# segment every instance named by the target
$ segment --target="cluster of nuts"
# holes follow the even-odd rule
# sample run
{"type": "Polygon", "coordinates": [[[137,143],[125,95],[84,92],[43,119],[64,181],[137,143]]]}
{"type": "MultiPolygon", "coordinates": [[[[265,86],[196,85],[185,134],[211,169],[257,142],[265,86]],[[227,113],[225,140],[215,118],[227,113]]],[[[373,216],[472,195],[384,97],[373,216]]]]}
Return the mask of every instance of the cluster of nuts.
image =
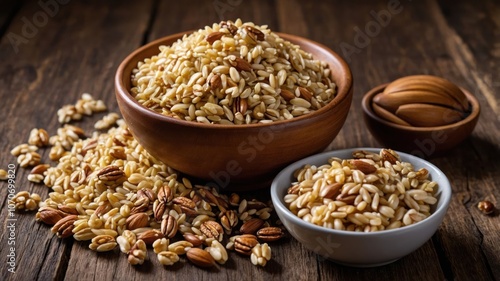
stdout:
{"type": "Polygon", "coordinates": [[[99,252],[109,251],[119,247],[132,265],[141,265],[148,256],[148,247],[152,247],[159,263],[169,266],[179,261],[184,254],[190,262],[198,266],[207,267],[226,263],[229,257],[228,250],[247,256],[253,264],[264,266],[271,257],[271,250],[268,244],[285,236],[283,230],[270,222],[272,205],[254,199],[250,200],[242,199],[235,193],[229,195],[221,194],[214,188],[193,184],[186,178],[178,179],[178,174],[152,157],[137,143],[124,124],[110,115],[103,122],[117,123],[118,127],[103,133],[95,133],[88,139],[81,128],[66,124],[50,138],[44,129],[33,129],[30,134],[29,143],[18,146],[12,150],[12,154],[17,156],[34,152],[40,147],[51,146],[49,158],[59,163],[54,167],[36,162],[28,177],[31,182],[42,183],[54,190],[43,203],[40,196],[23,191],[12,199],[18,209],[37,210],[36,220],[52,226],[50,231],[60,238],[72,237],[79,241],[89,241],[89,249],[99,252]]]}
{"type": "Polygon", "coordinates": [[[108,129],[116,124],[116,123],[120,118],[120,117],[117,113],[111,112],[113,113],[109,113],[102,118],[102,119],[97,121],[94,126],[95,129],[101,130],[108,129]]]}
{"type": "Polygon", "coordinates": [[[40,154],[37,152],[38,148],[37,146],[33,145],[24,144],[20,144],[12,149],[11,152],[12,155],[17,157],[17,162],[20,166],[24,168],[37,165],[40,164],[41,158],[40,154]]]}
{"type": "Polygon", "coordinates": [[[89,93],[84,93],[81,99],[78,100],[76,104],[72,105],[66,105],[57,111],[58,119],[59,123],[68,123],[77,120],[81,120],[84,115],[89,116],[96,112],[101,112],[107,109],[103,101],[101,100],[95,100],[89,93]]]}
{"type": "Polygon", "coordinates": [[[38,206],[41,201],[41,197],[38,194],[34,193],[30,194],[30,193],[26,191],[22,191],[18,193],[10,200],[9,199],[9,204],[14,204],[16,210],[21,210],[32,211],[38,209],[38,206]]]}
{"type": "MultiPolygon", "coordinates": [[[[190,197],[175,196],[173,190],[167,186],[163,186],[156,194],[150,189],[142,189],[137,192],[140,198],[136,202],[131,214],[126,220],[126,229],[116,238],[116,242],[122,252],[128,255],[128,259],[131,264],[142,264],[147,255],[134,253],[134,246],[139,241],[152,246],[159,262],[164,265],[172,265],[180,260],[179,256],[186,255],[187,259],[194,264],[201,267],[213,267],[216,263],[223,264],[229,259],[227,249],[250,257],[253,264],[264,266],[271,257],[271,250],[267,243],[262,244],[258,242],[272,242],[278,240],[284,236],[283,230],[278,227],[272,227],[263,219],[253,216],[258,214],[267,219],[270,209],[264,203],[254,200],[248,201],[244,199],[239,202],[239,196],[234,193],[228,198],[202,186],[194,186],[194,201],[190,197]],[[218,202],[211,204],[220,209],[217,216],[204,211],[203,205],[209,208],[210,202],[218,202]],[[223,246],[222,241],[233,232],[238,234],[229,238],[227,245],[223,246]],[[243,221],[238,231],[235,230],[239,221],[243,221]],[[239,208],[231,211],[230,207],[239,208]],[[150,204],[151,200],[156,203],[150,204]]],[[[112,250],[115,240],[105,240],[106,246],[94,243],[90,245],[91,249],[99,251],[112,250]]]]}
{"type": "Polygon", "coordinates": [[[79,127],[65,124],[63,128],[58,128],[56,135],[50,137],[49,143],[52,147],[49,153],[49,158],[54,161],[59,160],[63,156],[67,154],[67,153],[72,147],[75,142],[85,137],[85,133],[83,129],[79,127]]]}

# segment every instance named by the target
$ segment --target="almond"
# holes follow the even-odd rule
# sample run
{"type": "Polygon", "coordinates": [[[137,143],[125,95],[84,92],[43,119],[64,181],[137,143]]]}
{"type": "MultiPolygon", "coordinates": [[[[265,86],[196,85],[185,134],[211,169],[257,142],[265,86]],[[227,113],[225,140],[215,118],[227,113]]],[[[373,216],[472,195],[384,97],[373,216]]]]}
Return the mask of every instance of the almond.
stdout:
{"type": "Polygon", "coordinates": [[[156,229],[152,229],[144,232],[138,235],[137,234],[137,239],[139,239],[143,240],[145,244],[150,245],[152,245],[155,241],[164,237],[164,235],[160,231],[156,229]]]}
{"type": "Polygon", "coordinates": [[[259,218],[252,218],[244,223],[241,227],[240,230],[241,233],[248,234],[253,234],[257,232],[262,226],[264,224],[264,220],[263,220],[259,218]]]}
{"type": "Polygon", "coordinates": [[[282,88],[280,93],[281,97],[282,97],[287,101],[289,101],[295,98],[296,96],[290,91],[286,89],[284,89],[282,88]]]}
{"type": "Polygon", "coordinates": [[[197,266],[207,268],[215,266],[216,263],[213,257],[208,252],[203,250],[204,249],[196,248],[190,248],[186,253],[186,255],[190,262],[191,262],[197,266]]]}
{"type": "Polygon", "coordinates": [[[445,95],[452,98],[461,105],[463,111],[467,111],[469,106],[468,101],[464,93],[455,85],[449,81],[443,78],[429,75],[413,75],[400,78],[392,82],[385,88],[384,93],[396,93],[401,91],[414,90],[421,90],[434,92],[443,95],[445,95]]]}
{"type": "Polygon", "coordinates": [[[394,113],[401,105],[412,103],[428,103],[433,104],[440,105],[458,110],[463,110],[462,106],[453,98],[450,96],[439,93],[434,91],[414,90],[405,90],[399,92],[388,94],[381,93],[376,95],[373,99],[375,103],[390,111],[394,113]]]}
{"type": "Polygon", "coordinates": [[[323,187],[320,191],[319,195],[323,198],[333,199],[339,194],[340,190],[343,185],[342,183],[332,183],[334,184],[327,185],[323,187]]]}
{"type": "Polygon", "coordinates": [[[373,165],[369,163],[362,160],[356,159],[354,159],[350,161],[354,168],[364,173],[364,174],[368,174],[373,173],[377,171],[377,168],[373,165]]]}
{"type": "Polygon", "coordinates": [[[343,202],[349,205],[351,205],[353,204],[355,199],[357,195],[339,194],[336,198],[335,200],[343,202]]]}
{"type": "Polygon", "coordinates": [[[238,71],[248,71],[248,72],[252,70],[251,64],[244,59],[239,57],[237,57],[233,60],[231,60],[229,61],[231,65],[235,67],[238,71]]]}
{"type": "Polygon", "coordinates": [[[205,39],[208,43],[212,45],[216,40],[219,40],[226,34],[222,32],[213,32],[209,34],[208,34],[205,39]]]}
{"type": "Polygon", "coordinates": [[[307,89],[303,87],[298,86],[300,87],[298,87],[300,94],[301,97],[309,102],[311,102],[312,97],[312,93],[307,89]]]}
{"type": "Polygon", "coordinates": [[[428,127],[441,126],[451,124],[460,121],[463,117],[463,113],[459,111],[445,107],[429,104],[415,103],[410,104],[406,104],[398,107],[395,115],[409,123],[413,126],[420,127],[428,127]]]}
{"type": "Polygon", "coordinates": [[[33,174],[38,174],[43,175],[43,173],[51,166],[48,164],[39,164],[32,169],[30,173],[33,174]]]}
{"type": "Polygon", "coordinates": [[[192,233],[185,233],[183,236],[186,241],[190,242],[193,246],[193,247],[197,247],[201,245],[204,242],[198,238],[199,237],[192,233]]]}

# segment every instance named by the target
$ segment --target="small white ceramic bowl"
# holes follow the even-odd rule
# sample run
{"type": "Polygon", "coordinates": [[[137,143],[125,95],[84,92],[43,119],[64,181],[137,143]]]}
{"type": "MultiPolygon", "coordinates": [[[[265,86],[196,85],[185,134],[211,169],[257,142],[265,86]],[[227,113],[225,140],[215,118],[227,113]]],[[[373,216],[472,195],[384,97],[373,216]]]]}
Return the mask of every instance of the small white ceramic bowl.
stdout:
{"type": "Polygon", "coordinates": [[[364,150],[378,153],[381,149],[369,148],[355,148],[343,150],[326,152],[308,157],[289,165],[276,176],[271,187],[271,196],[277,214],[290,234],[308,249],[328,259],[340,264],[358,267],[370,267],[383,265],[391,263],[411,253],[426,243],[436,231],[444,218],[450,202],[452,193],[450,184],[445,174],[432,164],[420,158],[398,151],[402,161],[413,163],[414,169],[425,168],[429,171],[430,179],[438,183],[437,195],[438,201],[431,209],[432,214],[424,220],[415,224],[396,229],[367,233],[337,230],[322,227],[304,221],[295,215],[287,208],[283,199],[288,189],[294,180],[293,172],[307,164],[317,165],[326,164],[330,157],[338,157],[343,159],[352,158],[352,152],[356,150],[364,150]]]}

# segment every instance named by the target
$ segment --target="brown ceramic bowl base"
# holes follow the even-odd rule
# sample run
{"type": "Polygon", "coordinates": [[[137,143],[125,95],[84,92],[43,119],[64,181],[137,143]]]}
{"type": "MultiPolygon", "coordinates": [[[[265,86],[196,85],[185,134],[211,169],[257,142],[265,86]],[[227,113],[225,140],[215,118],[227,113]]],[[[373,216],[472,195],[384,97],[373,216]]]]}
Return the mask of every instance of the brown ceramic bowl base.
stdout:
{"type": "Polygon", "coordinates": [[[465,140],[472,132],[477,123],[480,111],[480,107],[478,101],[471,93],[464,89],[462,89],[468,100],[471,107],[471,111],[467,117],[460,121],[449,125],[436,127],[415,127],[399,125],[385,120],[375,114],[371,105],[373,97],[384,90],[388,84],[384,84],[374,88],[365,95],[362,101],[362,105],[365,122],[369,130],[376,140],[385,147],[406,152],[422,158],[428,158],[433,156],[442,155],[465,140]]]}
{"type": "Polygon", "coordinates": [[[213,124],[206,124],[176,119],[156,113],[142,106],[130,93],[131,83],[130,79],[132,71],[139,61],[157,54],[159,45],[169,45],[178,40],[184,33],[166,37],[150,43],[140,48],[128,56],[118,68],[115,78],[116,97],[122,116],[139,143],[154,156],[169,166],[183,173],[208,182],[215,182],[222,188],[230,188],[234,190],[265,187],[264,183],[272,179],[281,168],[295,161],[323,150],[332,142],[342,127],[347,117],[352,98],[352,75],[348,66],[340,56],[321,44],[296,36],[276,33],[284,39],[299,45],[306,51],[312,53],[315,59],[325,61],[330,67],[333,81],[337,86],[336,98],[322,108],[311,113],[285,121],[279,121],[268,124],[256,124],[232,126],[213,124]]]}

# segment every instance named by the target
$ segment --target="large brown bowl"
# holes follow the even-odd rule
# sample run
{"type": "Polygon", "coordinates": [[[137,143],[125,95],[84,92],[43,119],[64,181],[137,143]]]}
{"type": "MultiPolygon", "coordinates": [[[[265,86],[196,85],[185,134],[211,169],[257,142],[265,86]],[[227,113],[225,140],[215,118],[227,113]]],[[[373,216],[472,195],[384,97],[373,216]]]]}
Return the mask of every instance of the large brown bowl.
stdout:
{"type": "Polygon", "coordinates": [[[365,122],[372,135],[385,147],[406,152],[423,158],[427,158],[445,153],[459,144],[467,138],[472,132],[477,123],[480,112],[480,106],[478,100],[467,90],[460,88],[468,99],[471,110],[467,117],[455,123],[443,126],[429,127],[420,127],[406,126],[393,123],[379,117],[373,110],[372,105],[372,101],[375,96],[383,91],[389,83],[375,87],[363,96],[362,105],[365,122]]]}
{"type": "Polygon", "coordinates": [[[139,61],[159,53],[158,46],[169,45],[181,38],[184,32],[156,40],[134,51],[120,64],[115,77],[115,91],[119,107],[125,121],[132,133],[141,145],[151,154],[174,169],[220,187],[234,190],[262,188],[264,182],[269,182],[281,168],[297,160],[324,150],[336,136],[344,124],[351,104],[353,79],[349,67],[339,55],[323,45],[301,37],[278,33],[283,38],[301,46],[306,51],[312,53],[314,57],[327,63],[331,69],[332,79],[337,85],[337,96],[328,104],[315,112],[289,120],[270,123],[232,126],[224,125],[199,123],[171,118],[152,111],[139,104],[131,94],[131,73],[139,61]]]}

